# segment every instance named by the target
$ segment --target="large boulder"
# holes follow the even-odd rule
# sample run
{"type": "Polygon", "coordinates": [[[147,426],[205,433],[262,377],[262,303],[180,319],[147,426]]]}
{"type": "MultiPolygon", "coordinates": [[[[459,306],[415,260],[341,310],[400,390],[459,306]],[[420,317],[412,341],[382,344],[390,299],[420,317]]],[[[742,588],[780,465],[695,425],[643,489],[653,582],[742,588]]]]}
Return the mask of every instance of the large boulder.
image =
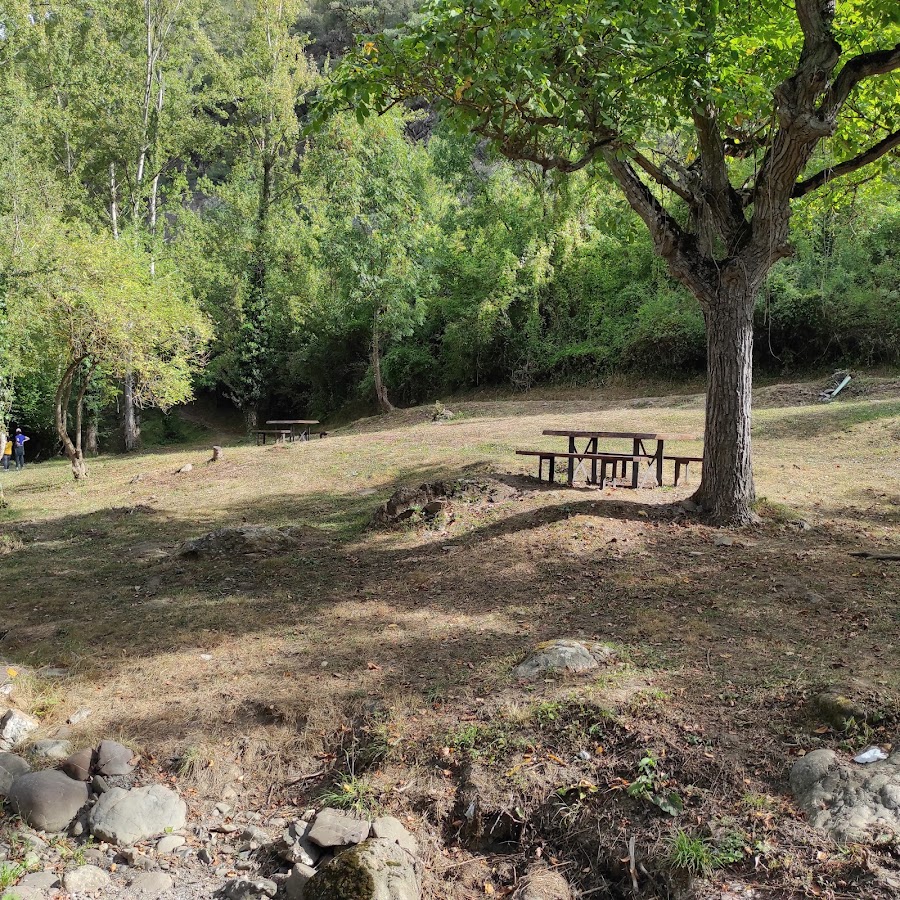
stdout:
{"type": "Polygon", "coordinates": [[[115,786],[102,794],[89,814],[89,825],[92,833],[102,840],[125,846],[170,830],[176,830],[185,826],[187,809],[185,802],[174,792],[160,784],[127,790],[115,786]]]}
{"type": "Polygon", "coordinates": [[[39,723],[35,719],[19,710],[10,708],[0,718],[0,750],[10,750],[39,728],[39,723]]]}
{"type": "Polygon", "coordinates": [[[29,826],[38,830],[57,832],[65,830],[88,800],[88,790],[86,784],[71,779],[63,773],[55,770],[46,770],[19,775],[14,779],[8,793],[11,806],[29,826]]]}
{"type": "Polygon", "coordinates": [[[808,753],[793,765],[790,775],[791,788],[799,804],[813,825],[828,832],[839,842],[871,843],[884,837],[900,836],[900,751],[896,751],[883,761],[864,765],[843,761],[833,750],[821,749],[808,753]]]}
{"type": "Polygon", "coordinates": [[[344,847],[365,841],[370,834],[371,822],[334,809],[326,808],[319,812],[308,834],[309,840],[320,847],[325,848],[344,847]]]}
{"type": "Polygon", "coordinates": [[[345,850],[317,872],[305,885],[302,900],[421,900],[421,869],[415,858],[393,841],[380,838],[373,838],[356,847],[345,850]]]}
{"type": "Polygon", "coordinates": [[[576,674],[592,671],[616,661],[617,657],[616,651],[604,643],[569,639],[555,639],[538,645],[532,653],[513,670],[513,676],[520,680],[530,680],[549,675],[556,675],[561,673],[576,674]]]}
{"type": "Polygon", "coordinates": [[[14,754],[7,752],[0,752],[0,798],[6,797],[13,780],[20,775],[24,774],[31,771],[30,765],[22,758],[14,754]]]}

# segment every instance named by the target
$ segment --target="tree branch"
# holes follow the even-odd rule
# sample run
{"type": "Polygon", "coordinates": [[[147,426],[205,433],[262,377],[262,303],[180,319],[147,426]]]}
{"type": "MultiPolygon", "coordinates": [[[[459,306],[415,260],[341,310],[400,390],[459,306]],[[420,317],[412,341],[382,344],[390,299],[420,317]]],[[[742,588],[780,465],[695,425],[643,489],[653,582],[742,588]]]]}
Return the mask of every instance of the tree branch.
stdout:
{"type": "Polygon", "coordinates": [[[690,205],[697,203],[695,195],[686,188],[680,185],[636,149],[632,149],[632,157],[637,165],[655,180],[660,185],[670,190],[690,205]]]}
{"type": "Polygon", "coordinates": [[[710,304],[714,302],[718,283],[718,273],[713,262],[700,252],[694,236],[685,232],[678,223],[666,210],[640,178],[627,160],[618,157],[612,147],[607,146],[601,152],[609,170],[619,185],[631,207],[646,224],[653,240],[656,252],[667,262],[670,272],[703,302],[710,304]]]}
{"type": "Polygon", "coordinates": [[[824,114],[832,119],[842,107],[857,84],[866,78],[890,73],[900,68],[900,43],[893,48],[861,54],[852,58],[844,65],[827,94],[822,106],[824,114]]]}
{"type": "Polygon", "coordinates": [[[813,191],[820,188],[834,179],[853,173],[871,163],[900,146],[900,131],[896,131],[862,153],[835,166],[826,168],[795,185],[792,194],[792,198],[800,198],[813,191]]]}
{"type": "Polygon", "coordinates": [[[739,240],[747,231],[747,224],[743,211],[743,206],[728,177],[724,143],[720,131],[715,108],[711,104],[706,106],[695,105],[692,115],[698,139],[700,154],[699,159],[700,167],[701,221],[705,210],[709,221],[727,246],[729,255],[734,251],[739,240]]]}

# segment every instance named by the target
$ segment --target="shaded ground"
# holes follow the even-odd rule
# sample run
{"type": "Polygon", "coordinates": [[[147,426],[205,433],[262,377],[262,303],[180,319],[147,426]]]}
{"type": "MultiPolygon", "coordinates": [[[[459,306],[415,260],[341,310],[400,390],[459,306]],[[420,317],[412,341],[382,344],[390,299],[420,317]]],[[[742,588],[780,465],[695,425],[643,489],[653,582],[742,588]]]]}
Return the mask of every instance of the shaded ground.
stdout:
{"type": "Polygon", "coordinates": [[[531,462],[514,456],[515,447],[558,447],[543,428],[702,431],[702,407],[695,396],[639,401],[506,401],[450,404],[459,418],[436,426],[424,407],[358,423],[320,441],[281,447],[227,446],[225,462],[207,466],[205,449],[96,460],[86,486],[73,486],[63,463],[35,466],[5,480],[10,509],[0,513],[3,605],[0,658],[25,666],[65,666],[71,675],[62,681],[22,680],[18,702],[39,706],[48,728],[82,705],[96,710],[80,737],[119,736],[164,765],[187,755],[200,761],[184,779],[200,808],[228,783],[239,785],[243,804],[274,809],[305,804],[337,776],[362,778],[381,804],[404,812],[430,840],[429,889],[435,897],[483,896],[487,883],[504,890],[495,858],[523,861],[542,847],[587,891],[607,878],[618,896],[630,895],[626,840],[636,834],[646,896],[673,894],[687,882],[669,857],[678,829],[735,847],[723,869],[692,888],[696,895],[721,896],[722,885],[739,880],[770,896],[889,896],[876,872],[893,865],[890,851],[876,857],[844,852],[809,831],[787,797],[787,774],[795,755],[821,745],[843,749],[893,741],[900,682],[896,643],[900,595],[897,563],[857,560],[848,551],[898,547],[900,396],[881,383],[871,398],[798,406],[809,388],[765,387],[753,433],[763,526],[726,534],[690,521],[677,504],[691,488],[638,491],[549,488],[530,479],[531,462]],[[509,671],[533,644],[560,635],[612,640],[628,662],[599,680],[516,687],[509,671]],[[480,482],[446,519],[392,531],[367,529],[373,511],[399,484],[464,477],[480,482]],[[193,560],[167,555],[179,542],[225,524],[308,525],[296,548],[282,554],[193,560]],[[473,765],[496,814],[515,820],[515,847],[496,841],[462,851],[457,801],[472,780],[473,765]],[[881,723],[838,733],[818,720],[807,702],[817,688],[853,676],[881,723]],[[648,752],[685,802],[685,813],[674,820],[626,790],[648,752]]]}

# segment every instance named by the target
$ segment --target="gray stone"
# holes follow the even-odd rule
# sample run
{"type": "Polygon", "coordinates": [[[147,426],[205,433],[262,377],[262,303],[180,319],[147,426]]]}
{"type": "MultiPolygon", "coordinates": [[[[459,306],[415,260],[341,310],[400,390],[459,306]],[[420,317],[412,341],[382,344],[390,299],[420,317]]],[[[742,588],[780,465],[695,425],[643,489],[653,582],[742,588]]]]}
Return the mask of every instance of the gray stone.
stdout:
{"type": "Polygon", "coordinates": [[[45,871],[26,874],[19,882],[16,888],[23,887],[33,888],[39,890],[50,890],[58,886],[60,882],[58,875],[54,872],[45,871]]]}
{"type": "Polygon", "coordinates": [[[89,708],[81,708],[74,713],[68,718],[67,723],[70,725],[76,725],[90,717],[93,711],[89,708]]]}
{"type": "Polygon", "coordinates": [[[342,847],[360,843],[366,840],[370,832],[371,821],[329,808],[320,811],[316,817],[308,834],[309,840],[323,848],[342,847]]]}
{"type": "Polygon", "coordinates": [[[64,773],[52,769],[38,772],[26,773],[15,778],[9,790],[9,799],[12,807],[28,825],[39,830],[58,832],[67,828],[79,811],[88,801],[87,785],[67,777],[64,773]]]}
{"type": "Polygon", "coordinates": [[[22,758],[14,754],[6,752],[0,752],[0,798],[6,797],[13,780],[18,776],[27,773],[31,771],[31,766],[22,758]]]}
{"type": "Polygon", "coordinates": [[[207,847],[203,847],[198,851],[197,856],[198,860],[202,863],[206,865],[211,865],[213,862],[213,857],[211,853],[207,847]]]}
{"type": "Polygon", "coordinates": [[[408,852],[415,856],[418,852],[418,843],[413,836],[397,818],[390,816],[384,816],[375,819],[372,824],[371,837],[387,839],[393,841],[408,852]]]}
{"type": "Polygon", "coordinates": [[[321,855],[321,848],[311,842],[308,836],[312,822],[299,820],[290,824],[284,831],[281,838],[276,844],[275,849],[277,854],[285,861],[294,864],[301,864],[314,867],[321,855]]]}
{"type": "Polygon", "coordinates": [[[21,742],[31,733],[39,729],[39,723],[35,719],[16,709],[8,709],[0,719],[0,750],[9,750],[21,742]]]}
{"type": "Polygon", "coordinates": [[[121,776],[130,774],[135,768],[131,761],[135,755],[130,749],[115,741],[103,740],[98,747],[95,768],[100,775],[107,776],[121,776]]]}
{"type": "Polygon", "coordinates": [[[240,839],[245,845],[249,845],[253,849],[271,844],[272,840],[269,834],[260,827],[253,825],[249,825],[241,832],[240,839]]]}
{"type": "Polygon", "coordinates": [[[107,886],[110,882],[110,878],[106,871],[93,865],[85,865],[66,872],[63,877],[63,887],[69,893],[86,893],[99,890],[107,886]]]}
{"type": "Polygon", "coordinates": [[[572,900],[573,894],[568,882],[558,873],[544,868],[533,868],[517,886],[512,896],[514,900],[572,900]]]}
{"type": "Polygon", "coordinates": [[[190,473],[193,469],[193,465],[189,463],[184,465],[176,472],[180,474],[183,473],[190,473]]]}
{"type": "Polygon", "coordinates": [[[18,883],[13,890],[0,896],[4,900],[8,897],[12,900],[45,900],[46,894],[45,890],[29,887],[25,887],[18,883]]]}
{"type": "Polygon", "coordinates": [[[793,765],[790,775],[791,788],[799,804],[813,825],[826,831],[839,842],[871,843],[884,837],[900,835],[900,751],[895,751],[886,760],[866,765],[844,762],[833,750],[821,749],[807,754],[793,765]]]}
{"type": "Polygon", "coordinates": [[[185,826],[187,809],[185,802],[171,790],[160,785],[151,786],[129,790],[114,787],[102,794],[90,813],[89,822],[92,833],[98,838],[120,845],[129,845],[169,830],[176,830],[185,826]]]}
{"type": "Polygon", "coordinates": [[[124,895],[129,898],[143,898],[143,900],[154,900],[173,888],[174,884],[172,877],[161,872],[149,872],[135,876],[130,883],[124,895]]]}
{"type": "Polygon", "coordinates": [[[358,846],[343,851],[313,876],[304,887],[303,900],[421,900],[421,867],[414,857],[393,841],[377,838],[373,838],[358,846]]]}
{"type": "Polygon", "coordinates": [[[274,897],[277,892],[278,885],[273,881],[262,878],[258,879],[237,878],[227,881],[219,894],[225,900],[255,900],[262,897],[274,897]]]}
{"type": "Polygon", "coordinates": [[[91,785],[94,792],[99,795],[106,793],[110,790],[110,786],[106,780],[102,775],[94,775],[91,781],[91,785]]]}
{"type": "Polygon", "coordinates": [[[63,762],[61,768],[68,776],[76,780],[87,781],[90,777],[92,764],[94,753],[92,749],[87,748],[76,752],[67,757],[63,762]]]}
{"type": "Polygon", "coordinates": [[[283,885],[283,891],[287,900],[303,900],[304,896],[305,887],[307,883],[315,874],[315,869],[307,865],[301,864],[295,864],[283,885]]]}
{"type": "Polygon", "coordinates": [[[28,750],[34,756],[40,759],[56,761],[65,760],[71,753],[72,749],[71,744],[68,740],[50,739],[43,739],[35,742],[28,750]]]}
{"type": "Polygon", "coordinates": [[[617,655],[615,650],[603,643],[568,639],[557,639],[542,643],[536,647],[535,651],[513,670],[513,675],[516,679],[529,680],[548,675],[555,675],[561,673],[578,674],[595,670],[616,661],[617,655]]]}
{"type": "Polygon", "coordinates": [[[167,855],[172,854],[176,850],[185,844],[185,838],[178,835],[166,835],[156,844],[156,852],[160,855],[167,855]]]}

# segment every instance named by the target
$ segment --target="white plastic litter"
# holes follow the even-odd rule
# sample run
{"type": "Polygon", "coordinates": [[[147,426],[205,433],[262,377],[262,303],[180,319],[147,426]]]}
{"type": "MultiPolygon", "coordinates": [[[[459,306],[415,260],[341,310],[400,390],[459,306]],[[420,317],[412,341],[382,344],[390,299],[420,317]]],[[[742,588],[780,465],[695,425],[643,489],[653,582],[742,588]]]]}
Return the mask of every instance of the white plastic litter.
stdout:
{"type": "Polygon", "coordinates": [[[871,746],[854,757],[854,762],[861,764],[867,764],[887,759],[889,755],[876,746],[871,746]]]}

